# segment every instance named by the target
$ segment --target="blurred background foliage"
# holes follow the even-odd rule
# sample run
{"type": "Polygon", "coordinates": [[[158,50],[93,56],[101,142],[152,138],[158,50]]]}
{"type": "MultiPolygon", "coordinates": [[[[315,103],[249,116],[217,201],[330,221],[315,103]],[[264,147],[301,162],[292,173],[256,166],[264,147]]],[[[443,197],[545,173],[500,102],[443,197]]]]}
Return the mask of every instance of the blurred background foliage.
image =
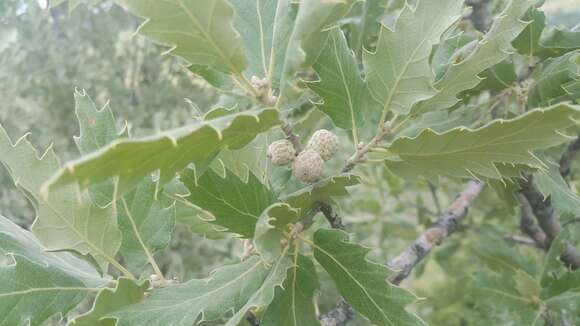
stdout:
{"type": "MultiPolygon", "coordinates": [[[[228,100],[191,73],[174,57],[160,54],[165,50],[134,33],[141,21],[106,0],[93,6],[78,6],[72,13],[65,4],[48,11],[43,8],[44,1],[0,0],[0,121],[14,140],[27,133],[40,152],[52,144],[63,161],[77,156],[72,137],[79,132],[74,113],[74,88],[85,89],[99,107],[109,104],[120,121],[128,121],[132,134],[145,134],[185,124],[217,104],[228,104],[228,100]]],[[[504,230],[518,230],[517,213],[503,204],[489,187],[471,211],[468,223],[417,267],[405,285],[424,298],[415,308],[432,325],[484,325],[503,324],[502,320],[490,320],[483,306],[478,304],[477,293],[467,291],[465,285],[484,263],[492,265],[497,262],[487,258],[485,251],[494,251],[533,262],[541,261],[543,253],[532,248],[510,246],[506,241],[493,239],[504,230]]],[[[340,211],[353,234],[353,241],[373,247],[370,258],[379,262],[385,262],[410,244],[424,228],[434,221],[461,189],[461,183],[442,180],[436,185],[425,182],[405,181],[378,166],[366,166],[356,171],[361,175],[362,185],[353,190],[352,197],[339,200],[340,211]]],[[[181,280],[205,276],[216,266],[235,260],[243,249],[238,239],[210,240],[190,232],[188,225],[182,224],[177,227],[171,247],[157,255],[165,272],[181,280]]],[[[24,197],[17,191],[7,173],[0,167],[0,213],[28,228],[34,218],[34,212],[24,197]]],[[[548,24],[572,27],[580,22],[580,0],[548,0],[544,8],[548,24]]],[[[316,110],[304,115],[297,127],[301,134],[307,135],[316,128],[331,127],[331,122],[316,110]]],[[[321,310],[329,309],[336,302],[337,292],[325,286],[319,298],[321,310]]],[[[352,32],[349,41],[372,45],[373,40],[364,40],[352,32]]],[[[386,1],[388,8],[399,9],[402,1],[386,1]]],[[[342,134],[346,154],[350,145],[346,134],[342,134]]],[[[336,159],[335,169],[339,169],[342,160],[336,159]]],[[[365,321],[357,320],[354,325],[366,325],[365,321]]],[[[324,284],[324,279],[328,275],[319,273],[324,284]]],[[[353,14],[362,8],[354,7],[353,14]]]]}

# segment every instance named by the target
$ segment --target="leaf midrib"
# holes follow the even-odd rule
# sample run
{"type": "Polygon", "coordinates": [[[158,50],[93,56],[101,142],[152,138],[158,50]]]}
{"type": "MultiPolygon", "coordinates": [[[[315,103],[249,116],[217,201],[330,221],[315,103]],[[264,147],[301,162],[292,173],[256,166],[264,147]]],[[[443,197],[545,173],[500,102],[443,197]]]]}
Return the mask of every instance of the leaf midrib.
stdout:
{"type": "MultiPolygon", "coordinates": [[[[183,0],[178,0],[179,5],[190,19],[196,26],[200,32],[200,33],[211,45],[221,58],[228,66],[231,71],[235,73],[239,73],[238,69],[233,64],[230,60],[230,58],[225,55],[222,50],[215,42],[212,37],[208,34],[201,24],[189,9],[183,2],[183,0]]],[[[214,11],[218,1],[217,0],[213,2],[213,6],[210,12],[211,12],[209,19],[213,18],[214,11]]]]}
{"type": "MultiPolygon", "coordinates": [[[[313,242],[307,240],[311,245],[323,253],[335,262],[354,282],[358,285],[373,304],[375,306],[391,325],[395,325],[380,307],[378,304],[366,289],[350,272],[341,262],[335,259],[332,255],[322,248],[313,242]]],[[[307,239],[302,239],[305,240],[307,239]]]]}

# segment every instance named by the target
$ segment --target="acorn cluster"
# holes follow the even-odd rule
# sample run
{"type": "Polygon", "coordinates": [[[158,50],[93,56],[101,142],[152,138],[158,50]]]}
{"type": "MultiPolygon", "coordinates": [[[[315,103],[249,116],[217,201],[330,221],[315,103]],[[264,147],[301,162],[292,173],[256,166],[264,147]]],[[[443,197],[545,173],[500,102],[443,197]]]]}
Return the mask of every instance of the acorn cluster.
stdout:
{"type": "Polygon", "coordinates": [[[304,182],[316,182],[322,177],[324,165],[324,162],[332,158],[336,153],[338,149],[338,137],[333,133],[324,129],[320,129],[314,133],[308,142],[306,148],[298,154],[292,143],[288,140],[284,139],[273,142],[268,148],[267,156],[274,165],[281,166],[286,165],[293,161],[293,175],[298,179],[304,182]]]}

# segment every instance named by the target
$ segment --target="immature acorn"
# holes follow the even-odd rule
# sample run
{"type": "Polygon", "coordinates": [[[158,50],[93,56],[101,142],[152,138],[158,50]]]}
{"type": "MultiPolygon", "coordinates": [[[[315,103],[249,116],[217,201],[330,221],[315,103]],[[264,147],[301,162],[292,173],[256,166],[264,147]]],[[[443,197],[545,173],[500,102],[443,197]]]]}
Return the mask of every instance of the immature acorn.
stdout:
{"type": "Polygon", "coordinates": [[[324,129],[320,129],[315,132],[310,139],[307,146],[310,149],[312,149],[318,152],[324,161],[328,160],[334,156],[338,150],[338,140],[337,136],[333,133],[329,131],[324,129]]]}
{"type": "Polygon", "coordinates": [[[322,176],[324,162],[322,158],[318,152],[312,149],[306,149],[299,154],[294,160],[293,169],[294,176],[298,179],[304,182],[315,182],[319,180],[322,176]]]}
{"type": "Polygon", "coordinates": [[[278,166],[282,166],[287,164],[291,162],[294,158],[296,153],[294,148],[291,142],[287,140],[283,139],[274,142],[269,145],[267,153],[267,157],[271,160],[272,164],[278,166]]]}

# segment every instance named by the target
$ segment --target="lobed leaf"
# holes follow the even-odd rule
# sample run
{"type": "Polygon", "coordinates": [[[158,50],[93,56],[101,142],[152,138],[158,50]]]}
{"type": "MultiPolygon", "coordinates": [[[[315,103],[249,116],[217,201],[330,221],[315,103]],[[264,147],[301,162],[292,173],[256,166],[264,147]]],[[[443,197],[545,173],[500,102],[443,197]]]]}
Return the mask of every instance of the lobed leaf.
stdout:
{"type": "Polygon", "coordinates": [[[463,1],[455,0],[434,1],[420,0],[414,9],[406,4],[396,22],[393,31],[382,25],[375,53],[366,53],[363,57],[367,81],[372,95],[383,107],[383,113],[390,110],[399,115],[406,115],[415,103],[432,97],[435,93],[432,84],[434,80],[434,75],[429,64],[429,57],[433,46],[438,43],[443,33],[455,22],[460,18],[463,1]]]}
{"type": "Polygon", "coordinates": [[[117,286],[113,289],[105,288],[100,291],[95,299],[91,310],[82,315],[75,318],[69,325],[82,326],[115,326],[118,322],[113,318],[107,317],[108,314],[123,307],[140,302],[145,298],[145,294],[149,287],[149,282],[145,281],[138,284],[134,281],[130,279],[122,277],[117,280],[117,286]]]}
{"type": "Polygon", "coordinates": [[[157,200],[156,191],[156,185],[154,181],[150,179],[146,179],[139,184],[134,190],[126,194],[117,205],[119,224],[119,228],[123,235],[123,241],[118,253],[122,256],[126,267],[130,270],[138,274],[142,273],[148,261],[148,257],[144,251],[143,244],[152,254],[165,248],[169,245],[175,225],[176,217],[176,209],[174,205],[167,207],[163,207],[160,201],[157,200]]]}
{"type": "MultiPolygon", "coordinates": [[[[112,110],[107,103],[101,110],[98,110],[89,96],[84,91],[75,90],[74,96],[75,102],[75,112],[79,126],[79,136],[75,136],[74,140],[81,155],[86,155],[107,145],[122,136],[127,136],[127,129],[118,133],[112,110]]],[[[89,188],[89,193],[94,203],[100,207],[104,207],[111,203],[114,189],[114,185],[112,181],[107,181],[89,188]]]]}
{"type": "Polygon", "coordinates": [[[214,156],[222,148],[238,149],[246,145],[258,134],[268,130],[279,123],[277,110],[271,108],[246,111],[205,121],[201,121],[157,135],[136,139],[123,139],[114,141],[102,149],[68,163],[55,174],[44,185],[45,192],[76,181],[84,188],[98,183],[115,176],[119,178],[119,192],[123,193],[135,187],[141,180],[155,171],[160,171],[159,184],[163,185],[169,181],[190,163],[202,164],[214,156]]]}
{"type": "Polygon", "coordinates": [[[550,197],[552,206],[558,214],[574,216],[580,209],[580,198],[569,186],[561,175],[559,169],[559,165],[550,161],[544,160],[544,162],[548,167],[548,169],[542,170],[534,175],[534,183],[538,189],[546,198],[550,197]]]}
{"type": "Polygon", "coordinates": [[[311,258],[296,253],[294,256],[294,264],[289,270],[285,281],[282,287],[276,289],[276,295],[266,311],[259,325],[268,326],[319,326],[320,324],[315,312],[314,297],[320,286],[314,265],[311,258]]]}
{"type": "Polygon", "coordinates": [[[443,133],[436,133],[429,129],[424,130],[415,138],[399,138],[392,143],[388,150],[398,156],[398,160],[387,160],[386,165],[394,172],[402,176],[414,178],[421,176],[431,178],[442,175],[464,178],[481,178],[500,179],[507,176],[513,176],[513,171],[505,171],[500,165],[511,165],[516,169],[521,169],[527,166],[535,168],[544,168],[544,164],[532,154],[531,150],[553,146],[563,142],[569,138],[557,131],[577,124],[580,117],[580,107],[567,104],[561,104],[549,108],[533,110],[512,120],[496,120],[487,125],[477,129],[456,128],[443,133]]]}
{"type": "MultiPolygon", "coordinates": [[[[118,326],[140,325],[163,326],[168,325],[181,326],[190,326],[196,322],[217,320],[230,311],[239,311],[246,304],[258,293],[263,293],[266,280],[274,280],[276,277],[270,276],[271,270],[256,255],[238,264],[225,266],[217,270],[207,279],[194,279],[185,283],[157,290],[141,302],[122,308],[108,315],[119,319],[118,326]]],[[[280,272],[281,268],[277,268],[275,273],[280,272]]],[[[290,263],[280,262],[280,266],[286,264],[290,263]]]]}
{"type": "Polygon", "coordinates": [[[419,317],[406,311],[404,307],[416,300],[415,296],[403,289],[391,284],[387,280],[392,273],[386,266],[370,262],[364,257],[368,254],[369,249],[356,244],[345,242],[346,232],[339,230],[319,229],[314,235],[313,252],[316,259],[330,275],[344,299],[348,302],[360,313],[369,319],[372,323],[380,325],[426,325],[419,317]]]}
{"type": "Polygon", "coordinates": [[[246,67],[247,63],[244,52],[244,47],[239,35],[232,25],[233,21],[234,11],[230,4],[224,0],[168,0],[164,1],[152,0],[116,0],[131,11],[140,16],[148,18],[141,26],[139,32],[162,44],[171,46],[168,52],[181,57],[191,64],[207,66],[226,73],[240,74],[246,67]]]}
{"type": "Polygon", "coordinates": [[[18,186],[25,191],[34,205],[38,216],[32,226],[32,231],[49,250],[75,250],[84,255],[89,254],[95,258],[102,269],[106,270],[108,262],[113,260],[121,244],[121,234],[118,228],[112,207],[100,208],[93,205],[87,196],[81,196],[76,185],[64,186],[52,192],[50,199],[42,195],[39,189],[45,180],[59,168],[60,164],[52,149],[48,149],[39,159],[35,150],[25,137],[21,138],[13,145],[5,131],[0,126],[0,161],[5,165],[18,186]]]}
{"type": "Polygon", "coordinates": [[[254,235],[254,244],[257,251],[264,260],[271,261],[280,256],[282,252],[286,249],[287,245],[282,245],[281,241],[288,238],[292,230],[289,226],[291,223],[295,223],[299,221],[300,217],[297,210],[293,209],[290,205],[283,203],[276,203],[265,209],[259,218],[256,224],[256,229],[254,235]]]}
{"type": "Polygon", "coordinates": [[[54,267],[35,263],[20,255],[13,255],[14,264],[4,267],[0,267],[0,325],[39,325],[52,316],[56,314],[64,315],[80,303],[88,293],[96,289],[86,288],[81,281],[54,267]]]}
{"type": "MultiPolygon", "coordinates": [[[[330,27],[334,25],[349,12],[355,0],[335,1],[304,0],[300,2],[292,30],[284,30],[288,33],[287,35],[279,34],[275,35],[274,44],[276,50],[280,48],[278,51],[285,51],[283,56],[284,61],[279,63],[282,67],[280,71],[280,98],[283,102],[296,98],[298,95],[299,87],[296,82],[295,77],[296,72],[301,68],[308,67],[314,63],[320,54],[328,38],[330,27]],[[278,48],[279,43],[287,43],[279,47],[278,48]]],[[[283,29],[278,29],[279,33],[282,33],[283,29]]],[[[289,7],[289,0],[286,7],[289,7]]]]}
{"type": "Polygon", "coordinates": [[[566,101],[580,100],[580,51],[573,51],[559,57],[546,60],[543,65],[534,70],[531,76],[532,83],[529,91],[527,103],[529,107],[536,107],[566,101]]]}
{"type": "Polygon", "coordinates": [[[363,126],[366,119],[365,114],[371,113],[364,109],[369,98],[368,90],[359,70],[357,61],[349,47],[343,32],[339,28],[335,28],[331,32],[327,43],[313,67],[319,77],[318,81],[305,84],[322,98],[322,102],[317,104],[318,108],[329,116],[337,127],[356,132],[363,126]]]}
{"type": "Polygon", "coordinates": [[[496,17],[492,26],[485,36],[477,44],[464,60],[450,65],[444,76],[435,83],[436,95],[417,104],[413,109],[414,113],[419,114],[431,110],[440,110],[450,108],[459,102],[458,95],[462,92],[476,87],[481,81],[479,74],[508,58],[514,50],[511,42],[525,29],[529,22],[525,22],[521,18],[535,2],[535,0],[511,0],[503,11],[496,17]]]}
{"type": "Polygon", "coordinates": [[[0,255],[12,255],[21,257],[25,257],[28,262],[55,270],[58,270],[67,275],[72,279],[78,280],[87,287],[99,287],[105,285],[108,281],[100,276],[95,267],[86,261],[68,252],[49,252],[32,233],[25,230],[4,217],[0,215],[0,255]]]}
{"type": "Polygon", "coordinates": [[[244,182],[232,173],[226,170],[223,177],[212,170],[208,170],[200,177],[196,179],[194,170],[189,169],[182,172],[181,179],[190,192],[186,199],[197,206],[211,213],[216,218],[210,222],[226,228],[230,232],[239,234],[244,237],[249,238],[253,236],[256,223],[263,211],[275,201],[275,194],[257,179],[251,172],[248,176],[248,180],[244,182]]]}
{"type": "Polygon", "coordinates": [[[356,175],[345,174],[328,178],[303,188],[280,199],[286,202],[292,207],[300,209],[303,216],[317,201],[329,203],[333,202],[333,197],[338,197],[347,196],[349,193],[346,188],[355,185],[359,184],[359,179],[356,175]]]}

